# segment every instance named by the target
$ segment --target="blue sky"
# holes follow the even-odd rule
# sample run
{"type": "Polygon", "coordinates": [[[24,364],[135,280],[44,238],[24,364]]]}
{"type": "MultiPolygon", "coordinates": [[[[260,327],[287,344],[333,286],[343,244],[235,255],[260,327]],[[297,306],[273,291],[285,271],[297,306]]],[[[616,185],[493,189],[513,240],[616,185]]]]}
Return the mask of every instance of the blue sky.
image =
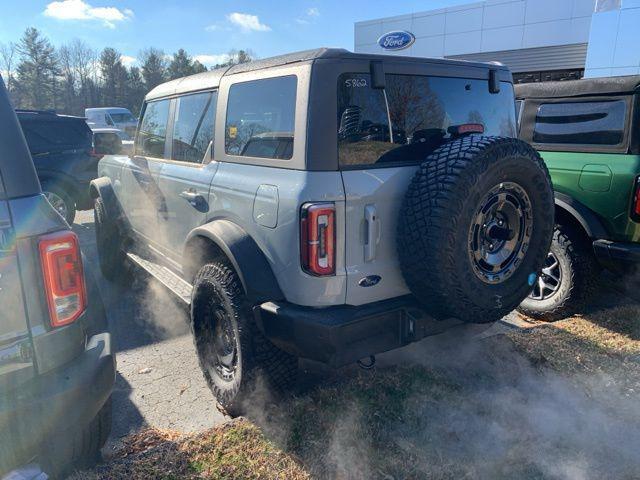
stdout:
{"type": "Polygon", "coordinates": [[[309,0],[287,1],[232,0],[188,0],[176,1],[154,0],[0,0],[5,7],[0,18],[0,43],[17,40],[28,26],[39,28],[56,46],[78,37],[99,50],[107,46],[117,48],[128,61],[133,61],[141,49],[152,45],[170,54],[181,47],[208,63],[214,62],[232,48],[249,48],[261,57],[321,46],[332,46],[353,49],[353,22],[358,21],[438,8],[464,3],[470,0],[402,0],[398,1],[360,0],[309,0]]]}

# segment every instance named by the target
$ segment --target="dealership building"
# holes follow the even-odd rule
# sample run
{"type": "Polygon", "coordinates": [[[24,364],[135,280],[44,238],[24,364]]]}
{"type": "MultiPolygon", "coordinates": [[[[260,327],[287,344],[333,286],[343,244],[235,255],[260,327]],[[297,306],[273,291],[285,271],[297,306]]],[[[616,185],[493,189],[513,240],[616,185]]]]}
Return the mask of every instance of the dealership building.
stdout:
{"type": "Polygon", "coordinates": [[[510,67],[517,82],[560,80],[579,78],[640,74],[640,0],[487,0],[443,9],[410,13],[397,16],[359,22],[355,24],[355,52],[502,62],[510,67]]]}

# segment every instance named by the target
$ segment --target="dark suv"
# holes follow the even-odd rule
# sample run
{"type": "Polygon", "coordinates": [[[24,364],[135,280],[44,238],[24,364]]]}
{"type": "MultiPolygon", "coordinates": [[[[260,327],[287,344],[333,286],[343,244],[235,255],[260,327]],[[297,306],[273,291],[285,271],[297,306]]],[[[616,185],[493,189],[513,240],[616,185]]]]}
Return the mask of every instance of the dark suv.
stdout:
{"type": "Polygon", "coordinates": [[[76,210],[86,210],[94,207],[89,196],[89,182],[97,176],[97,163],[100,157],[94,152],[93,135],[84,118],[80,117],[67,116],[45,111],[17,110],[17,115],[29,147],[44,194],[57,211],[71,224],[74,219],[76,210]]]}
{"type": "Polygon", "coordinates": [[[95,460],[110,431],[111,413],[110,395],[115,379],[115,362],[101,299],[90,274],[85,276],[78,239],[44,197],[23,135],[0,77],[0,476],[33,460],[54,476],[61,476],[70,464],[86,465],[95,460]]]}

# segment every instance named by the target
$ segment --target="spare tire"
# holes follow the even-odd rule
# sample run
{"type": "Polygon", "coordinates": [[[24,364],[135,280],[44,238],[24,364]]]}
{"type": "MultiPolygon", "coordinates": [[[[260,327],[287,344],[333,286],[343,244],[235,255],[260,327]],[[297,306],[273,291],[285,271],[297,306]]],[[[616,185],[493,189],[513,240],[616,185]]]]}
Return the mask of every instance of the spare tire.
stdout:
{"type": "Polygon", "coordinates": [[[398,228],[398,252],[402,273],[408,288],[437,319],[454,317],[470,323],[485,323],[498,320],[519,305],[528,295],[545,262],[552,237],[554,222],[554,196],[548,171],[539,154],[526,143],[513,138],[472,136],[454,140],[440,147],[423,162],[410,184],[403,203],[398,228]]]}

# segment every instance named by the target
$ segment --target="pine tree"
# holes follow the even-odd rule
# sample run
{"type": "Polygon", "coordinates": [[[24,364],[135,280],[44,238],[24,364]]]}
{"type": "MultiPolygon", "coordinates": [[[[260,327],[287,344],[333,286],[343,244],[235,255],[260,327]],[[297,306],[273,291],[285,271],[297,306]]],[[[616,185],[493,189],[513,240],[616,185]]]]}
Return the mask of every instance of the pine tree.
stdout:
{"type": "Polygon", "coordinates": [[[26,29],[18,45],[17,49],[20,59],[17,69],[17,92],[21,108],[46,109],[55,109],[57,105],[57,78],[59,74],[58,60],[53,45],[34,28],[30,27],[26,29]]]}
{"type": "Polygon", "coordinates": [[[154,48],[150,48],[141,52],[139,58],[141,59],[142,67],[141,69],[145,84],[146,90],[149,91],[166,80],[167,72],[166,62],[164,53],[160,50],[154,48]]]}

